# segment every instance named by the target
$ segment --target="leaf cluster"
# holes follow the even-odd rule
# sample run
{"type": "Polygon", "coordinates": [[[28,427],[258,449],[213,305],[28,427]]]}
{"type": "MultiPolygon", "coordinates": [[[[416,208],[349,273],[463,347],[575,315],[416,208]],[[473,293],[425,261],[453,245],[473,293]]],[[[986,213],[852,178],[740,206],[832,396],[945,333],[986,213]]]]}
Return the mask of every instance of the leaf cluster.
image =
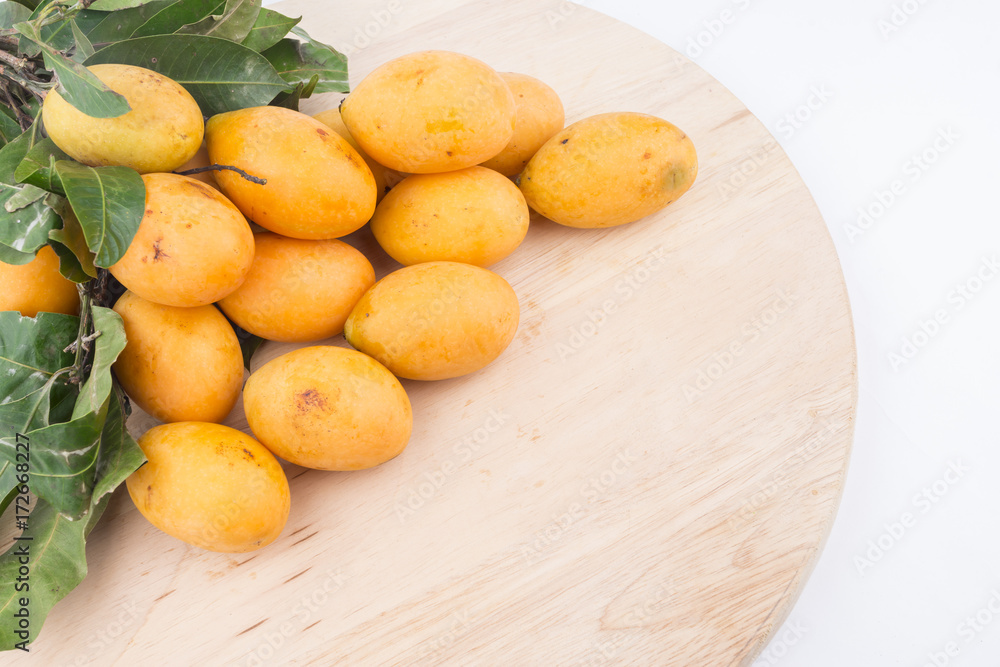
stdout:
{"type": "MultiPolygon", "coordinates": [[[[140,175],[128,167],[92,167],[74,161],[46,137],[39,116],[44,97],[54,90],[87,116],[113,118],[129,112],[128,101],[98,80],[86,67],[98,63],[132,64],[154,70],[180,83],[193,95],[205,115],[272,103],[296,109],[299,100],[315,92],[347,91],[346,57],[297,28],[299,20],[262,7],[260,0],[0,0],[0,262],[25,265],[47,244],[58,254],[60,274],[77,283],[81,296],[80,317],[47,313],[29,319],[16,312],[0,312],[0,515],[13,524],[16,512],[11,503],[30,491],[31,509],[20,535],[31,543],[30,592],[15,591],[19,565],[13,547],[0,556],[0,651],[15,648],[22,640],[14,633],[18,598],[30,599],[32,641],[52,606],[77,585],[86,573],[85,542],[113,492],[146,459],[125,426],[129,403],[110,370],[126,342],[122,320],[111,310],[108,268],[122,257],[138,229],[145,206],[145,189],[140,175]],[[30,462],[17,444],[30,442],[30,462]]],[[[246,335],[241,340],[247,359],[260,340],[246,335]]]]}

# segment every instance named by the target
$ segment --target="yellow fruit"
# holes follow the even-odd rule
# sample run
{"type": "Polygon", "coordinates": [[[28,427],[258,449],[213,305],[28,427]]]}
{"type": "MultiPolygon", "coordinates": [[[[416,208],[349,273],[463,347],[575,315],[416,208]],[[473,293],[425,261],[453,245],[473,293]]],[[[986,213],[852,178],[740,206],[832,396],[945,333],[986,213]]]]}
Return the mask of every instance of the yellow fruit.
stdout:
{"type": "Polygon", "coordinates": [[[398,455],[405,447],[412,431],[412,411],[407,395],[398,380],[384,367],[366,354],[338,347],[312,346],[286,353],[261,367],[248,380],[244,393],[244,404],[248,422],[256,437],[275,454],[297,465],[324,470],[358,470],[376,466],[398,455]]]}
{"type": "Polygon", "coordinates": [[[25,317],[34,317],[40,312],[49,312],[75,315],[79,314],[79,297],[76,284],[59,274],[59,258],[50,246],[46,245],[39,250],[34,259],[24,265],[12,265],[0,262],[0,311],[17,310],[25,317]]]}
{"type": "Polygon", "coordinates": [[[466,264],[451,262],[430,262],[403,268],[386,276],[365,294],[348,317],[344,331],[347,341],[355,348],[373,357],[399,377],[420,380],[435,380],[455,377],[479,370],[497,358],[514,338],[519,320],[519,307],[516,294],[503,278],[489,270],[466,264]]]}
{"type": "Polygon", "coordinates": [[[116,375],[129,397],[153,417],[165,422],[189,421],[218,422],[224,420],[237,402],[243,381],[243,359],[238,339],[231,325],[215,307],[210,305],[188,308],[161,305],[146,300],[130,292],[125,292],[112,309],[121,316],[124,323],[127,345],[113,366],[116,375]]]}
{"type": "Polygon", "coordinates": [[[189,544],[211,551],[233,553],[252,551],[267,545],[277,538],[286,523],[290,507],[290,494],[287,479],[279,463],[269,451],[250,436],[228,426],[196,422],[180,422],[157,426],[146,432],[137,442],[149,461],[126,479],[129,494],[142,515],[160,530],[189,544]]]}
{"type": "Polygon", "coordinates": [[[255,234],[255,257],[246,281],[236,290],[221,300],[219,305],[229,318],[246,331],[269,340],[287,342],[306,342],[315,341],[339,334],[350,311],[368,288],[375,283],[375,271],[362,253],[339,240],[313,240],[291,239],[271,233],[255,234]]]}
{"type": "Polygon", "coordinates": [[[76,160],[92,166],[123,165],[143,173],[172,171],[189,160],[201,145],[204,132],[203,116],[196,101],[182,86],[169,78],[145,68],[118,64],[99,64],[87,68],[106,85],[125,97],[132,110],[116,118],[96,118],[88,116],[68,103],[57,90],[52,90],[45,98],[42,110],[43,123],[49,136],[56,145],[76,160]]]}
{"type": "Polygon", "coordinates": [[[428,173],[450,171],[475,165],[493,157],[505,147],[514,132],[514,100],[509,88],[497,72],[478,59],[447,51],[422,51],[389,61],[372,72],[356,86],[341,107],[344,122],[365,152],[381,164],[405,173],[428,173]]]}
{"type": "Polygon", "coordinates": [[[507,145],[499,154],[481,164],[510,177],[516,176],[523,170],[529,160],[546,141],[564,127],[565,118],[563,105],[558,95],[550,86],[535,78],[527,75],[514,73],[499,73],[511,89],[515,100],[516,116],[513,136],[507,145]]]}
{"type": "Polygon", "coordinates": [[[529,226],[529,210],[519,190],[510,180],[493,170],[478,166],[452,172],[411,175],[398,184],[378,206],[370,224],[374,236],[385,251],[401,264],[408,265],[432,261],[454,261],[488,267],[512,253],[524,239],[529,226]]]}
{"type": "Polygon", "coordinates": [[[555,222],[572,227],[594,228],[615,226],[635,221],[658,211],[685,193],[695,180],[698,169],[696,151],[689,137],[672,124],[654,116],[638,113],[625,112],[596,115],[574,123],[553,136],[531,159],[520,176],[520,187],[530,207],[555,222]]]}
{"type": "Polygon", "coordinates": [[[273,232],[294,238],[313,239],[336,238],[351,233],[365,224],[373,213],[376,201],[376,183],[371,171],[358,153],[345,139],[321,122],[302,113],[283,108],[267,106],[244,109],[220,114],[209,119],[206,129],[209,156],[213,163],[237,167],[256,177],[266,179],[266,185],[254,184],[232,171],[216,171],[215,178],[222,190],[250,220],[273,232]]]}
{"type": "Polygon", "coordinates": [[[315,119],[323,123],[342,137],[358,152],[368,166],[375,180],[377,197],[377,201],[381,200],[389,189],[386,178],[387,168],[375,161],[363,151],[352,136],[343,121],[339,108],[332,108],[313,115],[315,119]]]}
{"type": "Polygon", "coordinates": [[[241,285],[250,269],[254,255],[253,234],[241,212],[220,192],[192,178],[175,174],[157,173],[143,175],[146,191],[145,212],[136,235],[122,258],[110,268],[111,273],[128,289],[148,300],[167,305],[190,307],[210,304],[224,297],[241,285]]]}

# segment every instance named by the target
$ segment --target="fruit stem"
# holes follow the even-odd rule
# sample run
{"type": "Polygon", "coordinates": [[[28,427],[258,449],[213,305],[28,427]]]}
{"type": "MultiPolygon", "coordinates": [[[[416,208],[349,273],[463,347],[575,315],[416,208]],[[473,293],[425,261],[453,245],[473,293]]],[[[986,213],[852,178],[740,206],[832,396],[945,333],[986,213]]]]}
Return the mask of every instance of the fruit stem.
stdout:
{"type": "Polygon", "coordinates": [[[246,180],[259,185],[265,185],[268,180],[251,175],[237,167],[229,165],[224,165],[214,164],[209,166],[196,168],[191,169],[174,173],[187,176],[210,171],[216,171],[229,170],[237,173],[246,180]]]}

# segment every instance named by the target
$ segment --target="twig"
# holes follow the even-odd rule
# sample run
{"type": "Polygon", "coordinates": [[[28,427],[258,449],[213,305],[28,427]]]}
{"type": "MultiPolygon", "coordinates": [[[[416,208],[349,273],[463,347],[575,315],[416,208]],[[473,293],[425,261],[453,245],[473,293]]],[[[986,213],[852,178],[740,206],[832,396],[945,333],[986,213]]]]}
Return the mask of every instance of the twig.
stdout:
{"type": "Polygon", "coordinates": [[[209,166],[196,168],[178,172],[173,172],[182,175],[191,175],[211,171],[216,171],[229,170],[237,173],[246,180],[259,185],[265,185],[268,180],[251,175],[241,169],[234,166],[213,164],[209,166]]]}

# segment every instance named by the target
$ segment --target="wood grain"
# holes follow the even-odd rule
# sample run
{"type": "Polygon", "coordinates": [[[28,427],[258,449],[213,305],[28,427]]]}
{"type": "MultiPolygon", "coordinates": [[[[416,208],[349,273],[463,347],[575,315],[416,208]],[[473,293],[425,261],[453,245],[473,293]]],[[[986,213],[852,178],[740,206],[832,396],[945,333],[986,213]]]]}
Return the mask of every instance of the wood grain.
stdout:
{"type": "MultiPolygon", "coordinates": [[[[810,193],[765,127],[719,83],[671,49],[633,28],[577,5],[550,0],[325,3],[309,0],[276,4],[285,14],[298,15],[314,37],[351,48],[352,83],[389,57],[434,47],[478,56],[499,70],[527,72],[552,84],[563,98],[569,122],[604,111],[631,110],[661,115],[688,132],[699,151],[701,170],[693,190],[662,213],[628,226],[600,231],[567,229],[536,217],[524,246],[494,269],[509,280],[522,300],[519,336],[498,362],[473,376],[435,383],[406,382],[417,420],[411,444],[402,455],[374,471],[328,474],[289,466],[293,509],[284,535],[269,548],[248,555],[219,555],[189,547],[149,526],[120,492],[87,548],[91,573],[55,610],[29,656],[11,656],[9,665],[42,658],[46,664],[631,665],[748,665],[787,615],[821,551],[839,501],[852,438],[856,396],[856,357],[848,299],[834,247],[810,193]]],[[[347,239],[372,257],[380,276],[395,268],[364,230],[347,239]]],[[[255,367],[291,347],[268,343],[254,360],[255,367]]],[[[311,113],[336,104],[341,96],[329,95],[306,104],[311,113]]],[[[129,425],[138,432],[152,423],[137,414],[129,425]]],[[[229,422],[246,428],[239,405],[229,422]]]]}

